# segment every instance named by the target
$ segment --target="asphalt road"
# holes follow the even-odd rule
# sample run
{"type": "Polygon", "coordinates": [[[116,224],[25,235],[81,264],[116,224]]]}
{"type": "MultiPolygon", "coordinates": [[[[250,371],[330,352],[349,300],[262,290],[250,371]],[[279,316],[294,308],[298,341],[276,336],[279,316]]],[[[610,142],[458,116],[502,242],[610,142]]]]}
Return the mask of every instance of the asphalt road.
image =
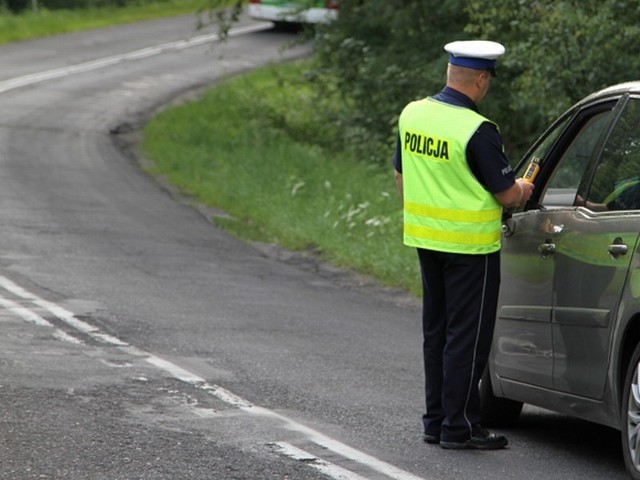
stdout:
{"type": "Polygon", "coordinates": [[[196,31],[193,16],[37,40],[0,47],[0,381],[0,479],[370,479],[625,479],[618,432],[528,407],[517,429],[509,430],[510,449],[494,452],[450,452],[421,442],[422,386],[419,315],[416,303],[365,280],[270,246],[245,244],[213,227],[205,213],[143,174],[127,142],[150,113],[186,93],[256,66],[305,54],[305,48],[282,49],[293,37],[246,21],[225,45],[211,41],[214,30],[196,31]]]}

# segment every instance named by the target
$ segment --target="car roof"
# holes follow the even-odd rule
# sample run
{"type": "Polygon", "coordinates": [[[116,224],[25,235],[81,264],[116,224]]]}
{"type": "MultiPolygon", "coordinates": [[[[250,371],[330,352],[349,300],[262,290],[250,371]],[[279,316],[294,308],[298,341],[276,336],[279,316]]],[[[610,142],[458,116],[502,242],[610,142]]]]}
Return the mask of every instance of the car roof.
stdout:
{"type": "Polygon", "coordinates": [[[579,102],[579,104],[589,103],[595,100],[620,96],[626,93],[632,93],[640,94],[640,81],[631,81],[610,86],[595,92],[589,95],[579,102]]]}

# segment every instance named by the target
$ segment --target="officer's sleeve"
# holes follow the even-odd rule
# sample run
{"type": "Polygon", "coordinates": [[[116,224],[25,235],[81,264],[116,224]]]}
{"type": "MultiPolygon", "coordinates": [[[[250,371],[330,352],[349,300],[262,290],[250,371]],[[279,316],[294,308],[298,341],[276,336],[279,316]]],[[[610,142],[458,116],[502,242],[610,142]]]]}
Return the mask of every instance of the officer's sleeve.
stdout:
{"type": "Polygon", "coordinates": [[[492,193],[499,193],[511,187],[515,181],[515,174],[507,159],[501,136],[496,126],[489,122],[483,122],[469,141],[467,148],[467,158],[471,171],[479,182],[492,193]]]}

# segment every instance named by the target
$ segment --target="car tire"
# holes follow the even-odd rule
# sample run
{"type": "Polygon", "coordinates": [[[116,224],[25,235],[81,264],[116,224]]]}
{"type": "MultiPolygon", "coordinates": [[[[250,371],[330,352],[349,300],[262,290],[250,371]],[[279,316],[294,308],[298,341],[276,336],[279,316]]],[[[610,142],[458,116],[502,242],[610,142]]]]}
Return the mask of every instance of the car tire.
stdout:
{"type": "Polygon", "coordinates": [[[640,343],[636,348],[633,354],[626,373],[623,393],[621,410],[622,414],[621,425],[621,431],[624,461],[628,472],[633,479],[640,480],[640,343]]]}
{"type": "Polygon", "coordinates": [[[291,33],[299,33],[303,28],[303,24],[296,22],[274,21],[274,29],[277,31],[291,33]]]}
{"type": "Polygon", "coordinates": [[[489,366],[487,366],[484,371],[480,381],[479,387],[481,414],[481,422],[483,426],[490,427],[513,427],[517,422],[523,407],[523,403],[521,402],[504,398],[496,397],[493,392],[491,383],[489,366]]]}

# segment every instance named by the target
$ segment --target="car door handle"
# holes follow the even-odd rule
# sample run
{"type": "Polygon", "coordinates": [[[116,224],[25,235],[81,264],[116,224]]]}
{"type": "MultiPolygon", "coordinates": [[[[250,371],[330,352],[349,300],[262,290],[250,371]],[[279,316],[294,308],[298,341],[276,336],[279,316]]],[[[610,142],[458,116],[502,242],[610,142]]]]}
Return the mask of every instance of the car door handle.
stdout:
{"type": "Polygon", "coordinates": [[[547,243],[540,244],[538,247],[538,252],[541,256],[546,258],[548,256],[554,254],[556,250],[556,246],[555,244],[550,242],[545,242],[547,243]]]}
{"type": "Polygon", "coordinates": [[[616,258],[622,255],[625,255],[628,251],[628,246],[622,242],[624,241],[618,236],[614,241],[614,243],[608,246],[608,251],[612,257],[616,258]]]}

